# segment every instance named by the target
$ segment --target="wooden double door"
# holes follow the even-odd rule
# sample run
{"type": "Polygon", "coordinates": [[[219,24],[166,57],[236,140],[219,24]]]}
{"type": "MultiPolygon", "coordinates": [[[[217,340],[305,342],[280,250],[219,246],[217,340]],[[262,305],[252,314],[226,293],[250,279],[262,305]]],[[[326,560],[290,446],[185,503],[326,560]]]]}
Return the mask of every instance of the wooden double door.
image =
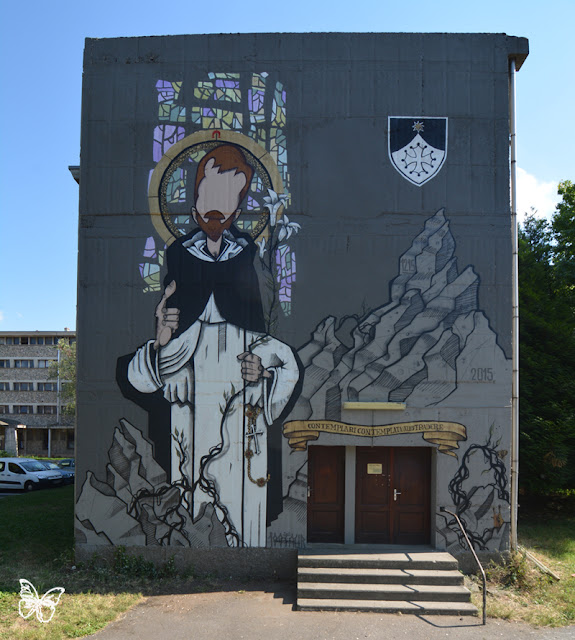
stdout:
{"type": "MultiPolygon", "coordinates": [[[[428,544],[430,540],[430,507],[431,463],[430,448],[418,447],[357,447],[355,463],[355,543],[390,544],[428,544]]],[[[308,461],[308,542],[344,542],[345,518],[345,447],[310,446],[308,461]]]]}

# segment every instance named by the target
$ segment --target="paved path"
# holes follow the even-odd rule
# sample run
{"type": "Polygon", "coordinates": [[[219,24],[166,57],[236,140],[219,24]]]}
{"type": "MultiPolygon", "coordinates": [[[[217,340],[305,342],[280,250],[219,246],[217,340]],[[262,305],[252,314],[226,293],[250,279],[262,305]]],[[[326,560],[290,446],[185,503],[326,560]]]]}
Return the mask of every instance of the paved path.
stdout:
{"type": "Polygon", "coordinates": [[[294,589],[275,584],[270,590],[247,590],[243,592],[223,592],[150,597],[103,630],[88,637],[94,640],[213,640],[219,638],[235,640],[385,640],[449,638],[453,640],[489,640],[493,639],[516,640],[542,639],[547,640],[575,640],[575,627],[556,629],[535,629],[527,625],[489,619],[486,627],[482,626],[480,618],[468,617],[384,615],[373,613],[349,613],[301,612],[293,611],[294,589]]]}

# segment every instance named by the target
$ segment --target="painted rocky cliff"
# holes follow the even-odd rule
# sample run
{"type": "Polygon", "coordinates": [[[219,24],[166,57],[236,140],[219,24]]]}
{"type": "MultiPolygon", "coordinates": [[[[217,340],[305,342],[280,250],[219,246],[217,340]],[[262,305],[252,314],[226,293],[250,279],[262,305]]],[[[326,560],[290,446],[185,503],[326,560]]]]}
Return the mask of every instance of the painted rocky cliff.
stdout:
{"type": "Polygon", "coordinates": [[[399,260],[399,273],[390,284],[390,302],[357,319],[327,317],[317,326],[310,341],[298,351],[305,369],[303,392],[288,419],[293,420],[322,419],[341,421],[342,402],[350,401],[406,402],[411,407],[431,407],[440,403],[450,407],[479,406],[507,406],[510,402],[505,385],[495,385],[495,378],[510,379],[510,363],[498,344],[496,335],[478,306],[479,277],[470,265],[460,271],[455,255],[455,243],[442,208],[426,222],[423,230],[399,260]]]}
{"type": "Polygon", "coordinates": [[[227,546],[224,529],[217,517],[213,505],[207,504],[201,514],[193,522],[186,501],[190,496],[189,490],[178,483],[168,483],[163,469],[155,462],[151,443],[147,441],[139,430],[123,418],[115,431],[112,445],[108,452],[109,463],[106,467],[106,482],[98,480],[92,472],[88,472],[76,505],[76,536],[82,543],[90,545],[109,545],[114,544],[206,547],[211,546],[227,546]]]}

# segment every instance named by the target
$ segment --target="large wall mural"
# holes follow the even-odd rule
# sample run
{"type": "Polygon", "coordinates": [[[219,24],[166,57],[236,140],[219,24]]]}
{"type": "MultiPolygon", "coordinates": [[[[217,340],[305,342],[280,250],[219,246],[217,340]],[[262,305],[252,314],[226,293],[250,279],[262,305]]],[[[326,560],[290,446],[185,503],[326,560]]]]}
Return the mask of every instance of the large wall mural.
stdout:
{"type": "MultiPolygon", "coordinates": [[[[360,315],[325,318],[298,352],[267,334],[252,264],[256,251],[248,235],[233,231],[233,223],[209,240],[214,218],[223,227],[233,216],[200,218],[227,194],[226,209],[235,211],[247,178],[238,178],[239,150],[231,145],[218,145],[205,158],[194,209],[201,230],[180,238],[168,248],[165,289],[156,308],[157,334],[134,353],[119,359],[118,381],[125,395],[150,411],[149,436],[154,440],[155,460],[150,442],[132,425],[123,419],[110,449],[106,484],[89,475],[80,495],[78,517],[87,540],[100,544],[118,543],[141,529],[142,544],[180,544],[194,546],[247,546],[298,547],[304,545],[307,496],[307,441],[321,439],[323,433],[365,437],[376,446],[385,446],[385,437],[417,434],[457,461],[460,444],[473,436],[463,423],[433,419],[433,412],[446,399],[452,408],[505,406],[507,390],[495,381],[509,379],[511,366],[477,301],[480,281],[472,266],[458,269],[454,239],[443,208],[426,221],[424,228],[399,259],[399,272],[390,284],[390,302],[360,315]],[[404,402],[430,413],[430,418],[410,422],[350,425],[341,420],[344,401],[374,401],[404,402]],[[271,449],[270,427],[283,428],[283,466],[296,469],[286,488],[289,469],[283,469],[278,449],[271,449]],[[233,275],[212,276],[210,270],[219,264],[209,253],[217,242],[221,268],[236,264],[233,275]],[[222,152],[234,159],[235,171],[209,173],[222,152]],[[185,308],[188,299],[195,300],[195,310],[185,308]],[[283,474],[285,495],[278,500],[283,474]],[[168,439],[165,424],[172,424],[168,439]]],[[[479,549],[498,548],[508,527],[508,489],[504,453],[489,437],[488,443],[468,445],[449,484],[449,495],[479,549]],[[469,485],[488,473],[493,474],[493,482],[469,485]]],[[[446,520],[437,530],[451,550],[463,550],[456,526],[446,520]]]]}
{"type": "MultiPolygon", "coordinates": [[[[164,280],[164,292],[156,308],[156,335],[131,356],[124,371],[126,358],[119,364],[118,381],[125,395],[150,411],[150,423],[157,421],[165,431],[165,422],[156,416],[169,402],[171,427],[170,478],[183,488],[193,520],[203,513],[208,502],[212,504],[225,528],[229,546],[262,546],[265,542],[268,465],[267,429],[280,417],[293,393],[299,377],[298,365],[290,347],[271,337],[264,315],[258,280],[253,264],[258,250],[250,234],[240,232],[232,225],[241,213],[240,204],[246,196],[255,170],[246,159],[248,151],[235,144],[222,144],[218,142],[199,143],[207,150],[198,165],[191,216],[198,227],[190,233],[177,238],[166,251],[167,274],[164,280]]],[[[183,156],[190,157],[198,145],[186,147],[183,156]]],[[[150,433],[158,434],[155,439],[167,437],[151,425],[150,433]]],[[[276,213],[270,201],[267,220],[276,213]]],[[[165,172],[181,162],[178,155],[165,172]]],[[[165,176],[160,181],[161,192],[165,176]]]]}
{"type": "MultiPolygon", "coordinates": [[[[510,400],[511,360],[506,357],[478,302],[480,280],[471,265],[460,270],[455,254],[456,244],[443,208],[425,222],[425,227],[399,259],[399,272],[391,282],[389,302],[375,309],[338,319],[329,315],[317,326],[310,341],[297,351],[305,370],[302,391],[284,425],[284,433],[296,458],[292,458],[290,479],[284,499],[284,512],[270,530],[269,543],[281,547],[290,545],[286,540],[298,540],[290,531],[305,530],[307,495],[307,443],[322,439],[324,433],[364,438],[372,446],[386,446],[386,438],[417,434],[457,461],[460,442],[477,437],[473,430],[460,423],[433,419],[434,414],[475,408],[506,407],[510,400]],[[372,423],[371,411],[366,417],[369,422],[350,424],[342,420],[343,402],[401,402],[417,409],[421,417],[429,413],[430,419],[407,422],[386,421],[380,425],[372,423]]],[[[489,442],[485,445],[473,444],[465,450],[460,467],[449,484],[449,495],[459,515],[463,515],[473,539],[481,549],[498,548],[508,526],[509,498],[503,451],[496,452],[489,442]],[[469,473],[469,457],[479,450],[488,464],[469,473]],[[495,483],[484,497],[485,488],[477,480],[489,472],[495,473],[495,483]],[[491,509],[499,509],[493,518],[491,509]],[[470,481],[478,484],[466,488],[470,481]],[[481,505],[474,504],[481,497],[481,505]]],[[[456,552],[463,549],[454,522],[445,522],[438,532],[456,552]]]]}
{"type": "Polygon", "coordinates": [[[469,46],[446,34],[253,34],[88,41],[85,58],[80,238],[78,329],[86,338],[79,353],[76,535],[79,549],[115,545],[230,549],[220,557],[235,559],[235,548],[302,548],[311,540],[382,540],[402,544],[409,537],[461,554],[466,548],[454,522],[439,509],[444,506],[460,515],[478,551],[507,549],[510,517],[511,333],[511,239],[509,231],[507,66],[510,54],[527,51],[527,42],[506,36],[468,35],[469,46]],[[317,488],[335,487],[332,525],[322,520],[317,488]],[[159,54],[132,65],[134,49],[157,48],[159,54]],[[411,531],[391,531],[412,505],[411,531]],[[379,500],[376,518],[362,496],[368,489],[379,500]],[[437,73],[449,82],[450,92],[437,92],[437,73]],[[389,505],[388,529],[377,519],[389,505]],[[453,59],[464,72],[453,83],[453,59]],[[477,67],[477,50],[487,53],[477,67]]]}
{"type": "MultiPolygon", "coordinates": [[[[145,254],[158,257],[166,268],[162,293],[155,310],[156,334],[134,352],[118,359],[117,380],[123,394],[149,413],[148,431],[156,456],[142,435],[134,435],[135,427],[124,419],[109,454],[111,474],[115,477],[122,472],[115,466],[119,446],[122,458],[129,458],[124,445],[129,442],[144,471],[135,485],[128,481],[121,496],[113,489],[116,501],[131,496],[124,509],[128,523],[134,516],[147,532],[146,544],[197,544],[197,530],[211,523],[210,544],[233,546],[266,546],[266,526],[273,510],[281,509],[281,452],[267,432],[289,408],[290,400],[295,399],[300,373],[296,355],[289,346],[272,337],[279,302],[285,301],[286,261],[290,254],[286,241],[301,228],[283,213],[289,198],[284,192],[285,150],[278,149],[278,117],[286,97],[279,84],[273,99],[273,133],[275,156],[247,135],[214,127],[241,128],[241,112],[234,116],[206,107],[192,107],[193,121],[210,116],[205,129],[183,138],[183,128],[175,124],[156,127],[153,149],[157,165],[150,179],[149,198],[153,224],[165,244],[160,256],[152,236],[146,242],[145,254]],[[191,177],[194,204],[184,217],[178,205],[186,201],[187,180],[191,177]],[[254,259],[267,274],[266,300],[262,300],[254,259]],[[247,207],[252,219],[239,226],[242,204],[247,207]],[[151,474],[157,483],[140,482],[151,474]]],[[[196,98],[241,102],[239,74],[210,74],[211,79],[194,92],[196,98]]],[[[269,139],[264,113],[264,76],[256,74],[247,95],[253,112],[249,131],[261,140],[269,139]]],[[[176,105],[182,83],[157,82],[161,119],[185,120],[185,108],[176,105]]],[[[92,521],[95,517],[80,519],[83,529],[100,532],[102,540],[116,542],[125,534],[121,529],[92,521]]],[[[82,505],[93,491],[110,497],[95,477],[89,475],[79,500],[82,505]]],[[[145,292],[158,289],[150,279],[145,292]]]]}

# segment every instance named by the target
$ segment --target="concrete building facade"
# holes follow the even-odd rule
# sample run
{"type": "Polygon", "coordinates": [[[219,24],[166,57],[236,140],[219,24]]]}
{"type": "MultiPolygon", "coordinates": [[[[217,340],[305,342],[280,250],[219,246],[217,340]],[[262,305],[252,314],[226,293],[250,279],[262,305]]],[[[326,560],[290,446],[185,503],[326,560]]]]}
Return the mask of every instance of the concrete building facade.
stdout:
{"type": "Polygon", "coordinates": [[[118,544],[140,547],[159,558],[175,550],[201,564],[243,562],[249,549],[261,560],[286,557],[311,543],[425,544],[459,554],[466,548],[458,528],[443,506],[459,514],[478,550],[491,554],[509,549],[512,350],[512,231],[509,194],[510,60],[519,68],[528,54],[527,40],[500,34],[247,34],[87,40],[85,49],[80,192],[78,439],[76,546],[82,554],[118,544]]]}
{"type": "Polygon", "coordinates": [[[50,364],[58,359],[58,340],[75,341],[75,331],[49,331],[10,331],[0,333],[0,450],[7,450],[11,455],[61,457],[74,456],[75,442],[75,419],[64,412],[61,400],[61,387],[67,382],[50,376],[50,364]]]}

